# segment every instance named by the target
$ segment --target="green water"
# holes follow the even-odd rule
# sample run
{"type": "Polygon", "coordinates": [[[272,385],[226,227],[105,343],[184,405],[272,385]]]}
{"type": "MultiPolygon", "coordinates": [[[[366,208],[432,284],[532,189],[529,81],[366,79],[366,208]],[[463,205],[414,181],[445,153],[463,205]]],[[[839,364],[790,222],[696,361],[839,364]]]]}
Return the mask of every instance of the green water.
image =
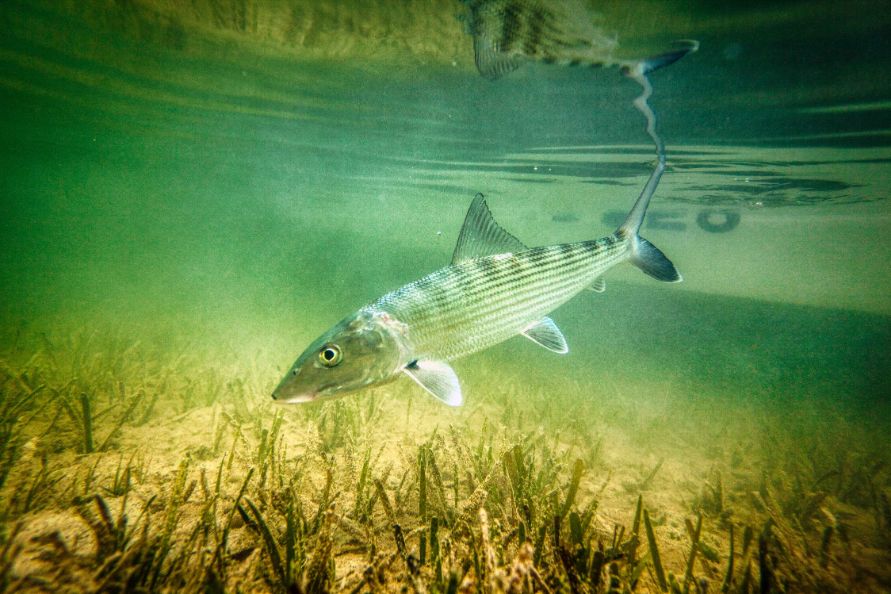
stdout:
{"type": "MultiPolygon", "coordinates": [[[[236,336],[256,346],[270,343],[294,351],[344,313],[447,262],[468,200],[479,190],[487,194],[499,221],[531,245],[603,236],[629,206],[647,175],[652,157],[638,114],[628,105],[638,89],[615,72],[530,67],[494,84],[475,76],[467,46],[430,56],[421,51],[392,56],[318,58],[336,42],[329,38],[313,51],[261,43],[249,31],[229,40],[220,30],[191,33],[175,43],[137,23],[159,17],[146,7],[82,9],[81,14],[9,3],[3,12],[11,34],[4,40],[2,258],[3,315],[8,328],[22,323],[39,327],[151,320],[151,326],[189,327],[198,342],[236,336]],[[138,20],[115,27],[114,15],[138,20]]],[[[885,340],[864,345],[871,351],[885,351],[891,288],[888,195],[887,97],[873,67],[887,46],[868,32],[877,25],[852,12],[850,30],[836,32],[844,52],[819,47],[807,57],[804,39],[791,38],[781,21],[771,28],[782,50],[741,29],[722,35],[700,24],[688,33],[703,37],[704,50],[685,63],[657,74],[655,99],[672,166],[653,204],[648,235],[676,260],[687,281],[669,297],[634,271],[618,271],[618,282],[640,283],[639,299],[705,300],[719,309],[706,320],[656,315],[638,307],[623,317],[629,325],[641,316],[675,334],[678,324],[711,329],[700,333],[736,343],[750,338],[735,331],[741,308],[720,302],[722,295],[759,302],[747,306],[760,333],[775,338],[785,330],[764,322],[781,303],[804,304],[815,328],[847,309],[878,314],[867,326],[884,330],[885,340]],[[741,223],[730,233],[705,233],[695,218],[711,207],[719,224],[727,210],[741,223]],[[826,85],[841,74],[856,83],[832,90],[826,85]],[[780,72],[771,50],[792,63],[780,72]]],[[[582,296],[568,311],[612,309],[605,319],[621,317],[621,300],[607,293],[604,299],[582,296]]],[[[596,349],[603,339],[588,320],[570,327],[575,348],[596,349]]],[[[824,348],[798,324],[793,329],[799,349],[824,348]]],[[[790,348],[767,357],[768,367],[797,354],[790,348]]],[[[459,42],[464,34],[455,15],[454,30],[436,34],[459,42]]],[[[699,345],[682,334],[673,352],[699,345]]],[[[730,23],[745,23],[745,14],[721,14],[730,23]]],[[[417,31],[403,30],[399,40],[410,46],[417,31]]],[[[863,348],[857,340],[838,344],[845,351],[863,348]]],[[[391,16],[383,4],[371,22],[391,16]]],[[[719,377],[733,360],[714,366],[719,377]]],[[[684,4],[677,15],[697,16],[684,4]]],[[[281,352],[281,366],[294,353],[281,352]]],[[[646,31],[648,18],[633,25],[646,31]]]]}
{"type": "MultiPolygon", "coordinates": [[[[85,349],[112,353],[115,344],[139,343],[161,362],[188,351],[192,368],[229,377],[250,376],[251,388],[237,397],[261,408],[280,376],[307,344],[348,312],[447,263],[465,211],[476,191],[485,193],[497,221],[528,244],[539,245],[602,237],[625,214],[649,175],[655,155],[631,102],[639,89],[615,70],[529,65],[495,83],[478,76],[459,3],[357,3],[195,2],[188,8],[162,1],[63,3],[7,1],[0,4],[0,338],[0,354],[11,368],[65,345],[71,336],[93,336],[85,349]]],[[[855,426],[888,466],[891,380],[891,84],[885,75],[891,51],[891,9],[886,2],[711,4],[681,1],[597,7],[604,29],[615,31],[623,57],[648,55],[683,37],[701,40],[701,51],[653,75],[655,107],[670,167],[656,193],[644,231],[681,269],[685,283],[664,287],[628,266],[608,273],[606,294],[583,294],[553,314],[572,350],[562,358],[517,339],[455,364],[471,413],[418,403],[431,423],[476,425],[475,403],[512,410],[503,395],[533,393],[538,407],[552,391],[587,415],[575,420],[610,431],[610,394],[622,391],[622,415],[637,407],[669,424],[690,411],[706,435],[721,435],[735,420],[703,409],[757,416],[782,426],[787,414],[809,432],[808,418],[845,419],[819,427],[844,444],[855,426]],[[703,220],[738,221],[731,230],[709,229],[703,220]],[[660,386],[661,395],[634,386],[660,386]]],[[[398,408],[425,395],[400,383],[374,395],[398,408]]],[[[871,484],[877,517],[891,478],[881,468],[871,484]]],[[[224,389],[209,404],[229,407],[237,396],[224,389]]],[[[317,413],[294,410],[292,419],[314,419],[317,413]]]]}

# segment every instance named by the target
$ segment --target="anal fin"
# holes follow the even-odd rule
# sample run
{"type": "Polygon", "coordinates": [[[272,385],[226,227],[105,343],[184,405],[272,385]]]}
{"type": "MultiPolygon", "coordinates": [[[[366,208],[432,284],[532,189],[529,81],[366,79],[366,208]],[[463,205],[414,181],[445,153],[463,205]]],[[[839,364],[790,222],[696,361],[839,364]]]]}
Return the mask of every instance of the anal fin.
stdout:
{"type": "Polygon", "coordinates": [[[569,349],[565,339],[561,332],[552,319],[548,317],[545,317],[527,327],[522,333],[523,335],[537,344],[553,352],[560,354],[564,354],[568,353],[569,349]]]}
{"type": "Polygon", "coordinates": [[[603,293],[606,289],[606,285],[605,281],[602,276],[598,276],[591,285],[586,288],[589,290],[598,293],[603,293]]]}
{"type": "Polygon", "coordinates": [[[446,362],[434,360],[414,360],[402,370],[415,382],[440,401],[450,406],[459,406],[464,402],[459,381],[453,369],[446,362]]]}

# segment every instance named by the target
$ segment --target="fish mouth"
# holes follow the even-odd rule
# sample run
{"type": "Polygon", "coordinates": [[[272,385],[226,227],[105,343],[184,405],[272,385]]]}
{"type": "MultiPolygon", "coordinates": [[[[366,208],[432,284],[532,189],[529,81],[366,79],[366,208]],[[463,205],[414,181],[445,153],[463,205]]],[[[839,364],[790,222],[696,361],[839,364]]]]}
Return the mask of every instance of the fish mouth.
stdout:
{"type": "Polygon", "coordinates": [[[276,393],[273,393],[272,397],[276,404],[283,405],[306,403],[314,401],[317,397],[317,393],[313,392],[305,392],[307,393],[298,394],[285,397],[282,397],[276,393]]]}
{"type": "Polygon", "coordinates": [[[333,383],[324,384],[312,390],[294,393],[280,387],[273,392],[272,397],[277,404],[297,404],[306,403],[329,399],[337,395],[337,385],[333,383]]]}

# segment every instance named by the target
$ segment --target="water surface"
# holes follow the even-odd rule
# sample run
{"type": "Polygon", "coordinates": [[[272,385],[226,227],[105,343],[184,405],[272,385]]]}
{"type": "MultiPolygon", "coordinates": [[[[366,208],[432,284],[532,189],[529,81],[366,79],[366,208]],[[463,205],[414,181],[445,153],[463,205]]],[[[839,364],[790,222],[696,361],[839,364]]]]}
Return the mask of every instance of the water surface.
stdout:
{"type": "MultiPolygon", "coordinates": [[[[279,411],[268,404],[268,392],[304,346],[348,312],[447,263],[469,200],[482,191],[500,223],[530,246],[592,238],[609,233],[635,200],[655,161],[641,118],[630,103],[640,90],[615,70],[528,65],[496,83],[477,75],[460,3],[351,3],[197,2],[190,6],[148,0],[125,3],[4,2],[0,8],[0,131],[0,331],[9,404],[41,385],[14,426],[7,493],[28,491],[29,468],[57,472],[74,463],[107,472],[154,441],[145,426],[169,433],[139,484],[142,502],[172,480],[187,451],[191,475],[215,472],[232,442],[230,506],[275,418],[286,427],[281,467],[332,459],[344,490],[356,483],[362,447],[375,450],[371,472],[391,494],[407,528],[423,523],[406,512],[418,503],[395,475],[412,466],[399,451],[414,451],[447,427],[494,444],[496,462],[512,446],[541,435],[563,494],[575,455],[587,461],[578,505],[599,500],[598,539],[631,522],[638,494],[650,503],[671,571],[683,573],[687,542],[683,519],[704,510],[709,537],[722,556],[696,572],[716,576],[727,566],[728,524],[763,531],[768,516],[795,552],[775,570],[800,588],[829,587],[817,550],[828,532],[834,587],[888,588],[888,406],[891,335],[891,84],[884,75],[891,37],[886,3],[650,3],[597,7],[598,25],[616,34],[621,58],[650,55],[680,38],[699,38],[702,50],[653,75],[654,98],[670,163],[642,232],[677,263],[685,283],[663,287],[630,267],[609,272],[605,295],[583,294],[553,315],[570,343],[571,355],[557,358],[518,338],[456,365],[469,405],[459,412],[439,407],[405,381],[340,403],[279,411]],[[103,452],[83,452],[81,393],[102,400],[96,433],[115,435],[103,452]],[[701,503],[717,474],[727,492],[729,515],[701,503]],[[346,433],[325,441],[335,415],[358,415],[346,433]],[[141,421],[112,422],[137,393],[141,421]],[[860,582],[836,578],[853,562],[860,582]]],[[[55,514],[72,555],[92,555],[69,538],[79,521],[67,491],[25,506],[15,497],[2,511],[6,534],[27,513],[55,514]]],[[[334,548],[337,587],[353,589],[370,557],[364,546],[339,535],[334,548]]],[[[458,499],[471,498],[483,480],[448,469],[444,479],[458,499]]],[[[269,562],[258,532],[241,536],[258,552],[236,559],[258,572],[269,562]]],[[[44,568],[21,559],[8,583],[33,587],[44,568]]],[[[390,535],[388,513],[372,507],[371,530],[390,535]]],[[[318,476],[297,490],[317,506],[318,476]]],[[[436,456],[457,456],[457,446],[431,440],[436,456]]],[[[496,518],[499,501],[493,487],[488,513],[496,518]]],[[[658,587],[651,569],[638,589],[658,587]]],[[[395,550],[389,537],[379,536],[381,550],[395,550]]]]}

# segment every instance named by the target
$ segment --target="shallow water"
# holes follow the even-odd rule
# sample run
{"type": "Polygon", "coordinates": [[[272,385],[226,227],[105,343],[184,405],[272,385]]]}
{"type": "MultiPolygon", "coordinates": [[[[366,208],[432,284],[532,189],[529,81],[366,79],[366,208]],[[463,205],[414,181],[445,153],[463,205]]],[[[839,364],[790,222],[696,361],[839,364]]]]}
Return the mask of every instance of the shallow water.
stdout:
{"type": "MultiPolygon", "coordinates": [[[[488,591],[503,591],[495,575],[512,567],[539,590],[516,537],[522,508],[507,453],[517,444],[543,470],[527,502],[542,514],[522,530],[551,530],[547,517],[571,491],[565,511],[598,508],[585,539],[603,543],[624,587],[655,592],[660,579],[642,526],[635,546],[614,542],[616,525],[631,533],[638,494],[654,519],[666,570],[684,577],[690,544],[684,522],[702,513],[704,538],[718,555],[701,554],[689,575],[720,588],[731,558],[729,589],[880,591],[890,587],[891,524],[888,422],[891,360],[891,145],[889,131],[889,11],[880,2],[708,7],[695,1],[600,7],[598,26],[616,35],[621,58],[649,55],[684,37],[700,39],[701,51],[652,76],[660,131],[667,144],[669,165],[642,230],[685,275],[681,285],[661,285],[628,266],[608,272],[605,294],[582,294],[553,314],[572,350],[562,358],[517,339],[456,363],[468,404],[447,410],[403,381],[330,403],[279,410],[268,401],[271,389],[304,346],[351,310],[448,262],[465,211],[476,191],[485,193],[497,221],[528,244],[541,245],[601,237],[621,221],[649,175],[655,156],[631,101],[639,89],[611,67],[596,70],[530,64],[494,83],[477,75],[459,3],[339,3],[286,6],[273,2],[196,2],[191,5],[145,0],[126,3],[5,2],[0,7],[0,130],[0,331],[3,361],[2,588],[35,590],[64,581],[51,565],[69,568],[73,592],[116,586],[138,574],[139,562],[98,570],[104,556],[138,550],[138,538],[104,548],[94,495],[177,544],[149,589],[204,589],[212,574],[187,568],[212,566],[224,588],[284,589],[269,543],[238,491],[242,482],[283,548],[288,540],[281,501],[291,492],[328,520],[304,525],[308,550],[331,555],[332,574],[318,583],[310,560],[293,571],[304,590],[405,586],[447,590],[450,575],[488,591]],[[430,519],[417,509],[423,453],[440,460],[447,497],[429,496],[453,544],[440,579],[429,562],[414,573],[398,559],[423,556],[414,539],[403,552],[391,525],[414,536],[430,519]],[[494,568],[472,565],[489,537],[473,530],[462,537],[462,509],[475,523],[482,508],[503,545],[494,568]],[[134,466],[131,498],[113,484],[122,464],[134,466]],[[741,552],[747,526],[773,556],[741,552]],[[240,524],[227,545],[221,526],[237,506],[240,524]],[[198,516],[209,522],[203,542],[185,537],[198,516]],[[366,455],[367,471],[381,486],[355,492],[366,455]],[[574,458],[585,461],[577,496],[570,485],[574,458]],[[95,444],[84,444],[85,419],[95,413],[95,444]],[[177,475],[195,492],[175,494],[177,475]],[[216,550],[212,563],[196,551],[216,550]]],[[[554,591],[574,584],[555,540],[531,541],[537,568],[554,591]]]]}

